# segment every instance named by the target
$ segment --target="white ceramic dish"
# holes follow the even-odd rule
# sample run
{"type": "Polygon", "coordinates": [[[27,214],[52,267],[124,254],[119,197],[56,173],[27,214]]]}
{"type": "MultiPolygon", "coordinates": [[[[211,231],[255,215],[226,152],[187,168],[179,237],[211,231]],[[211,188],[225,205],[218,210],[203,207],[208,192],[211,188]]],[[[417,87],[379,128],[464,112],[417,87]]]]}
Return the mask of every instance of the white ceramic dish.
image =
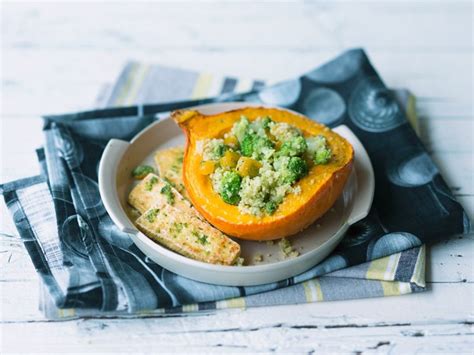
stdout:
{"type": "MultiPolygon", "coordinates": [[[[150,258],[167,269],[183,276],[196,280],[214,284],[238,286],[256,285],[278,281],[304,272],[324,259],[340,242],[349,226],[366,216],[370,208],[374,192],[374,178],[372,166],[367,153],[361,143],[347,126],[339,126],[333,129],[353,145],[355,153],[354,169],[342,194],[331,211],[307,229],[290,239],[293,246],[302,255],[291,259],[282,259],[277,243],[270,245],[264,242],[244,241],[237,240],[241,245],[242,255],[249,266],[226,266],[210,264],[193,260],[178,254],[154,242],[136,228],[128,216],[127,196],[134,183],[130,173],[136,166],[150,160],[156,150],[184,144],[184,137],[181,130],[172,120],[166,116],[147,127],[129,142],[113,139],[108,143],[101,160],[99,170],[99,186],[102,199],[107,211],[114,222],[121,230],[129,234],[136,245],[150,258]],[[263,262],[254,263],[254,255],[263,255],[263,262]]],[[[193,108],[205,114],[213,114],[251,105],[247,103],[217,103],[193,108]]]]}

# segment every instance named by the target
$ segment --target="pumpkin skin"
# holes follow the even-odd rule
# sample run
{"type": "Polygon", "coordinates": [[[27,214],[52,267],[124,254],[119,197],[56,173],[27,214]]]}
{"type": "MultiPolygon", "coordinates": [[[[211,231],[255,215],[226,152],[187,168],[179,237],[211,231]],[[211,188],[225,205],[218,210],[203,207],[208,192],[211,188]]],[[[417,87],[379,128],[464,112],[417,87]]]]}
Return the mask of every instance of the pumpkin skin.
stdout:
{"type": "Polygon", "coordinates": [[[186,138],[186,144],[183,165],[183,182],[193,205],[204,217],[209,222],[224,233],[238,238],[252,240],[271,240],[294,235],[307,227],[329,210],[341,194],[351,172],[354,156],[353,148],[346,140],[325,126],[296,113],[274,108],[249,107],[212,115],[204,115],[196,111],[179,110],[172,113],[172,117],[184,131],[186,138]],[[226,204],[214,190],[209,176],[200,174],[199,167],[202,157],[197,142],[206,139],[223,137],[239,119],[243,115],[252,121],[259,117],[270,116],[274,122],[285,122],[295,126],[302,130],[304,136],[324,135],[332,151],[332,157],[328,164],[312,166],[308,174],[293,185],[301,187],[301,194],[288,194],[273,215],[260,217],[241,213],[237,206],[226,204]]]}

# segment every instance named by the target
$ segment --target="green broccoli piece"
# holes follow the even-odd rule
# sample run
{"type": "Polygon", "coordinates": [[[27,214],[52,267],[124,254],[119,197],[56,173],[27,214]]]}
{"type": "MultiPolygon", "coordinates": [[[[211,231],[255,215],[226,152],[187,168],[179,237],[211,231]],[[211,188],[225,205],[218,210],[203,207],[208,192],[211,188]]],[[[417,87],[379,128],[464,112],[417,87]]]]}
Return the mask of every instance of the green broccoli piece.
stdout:
{"type": "Polygon", "coordinates": [[[272,121],[270,117],[271,116],[267,116],[262,118],[262,126],[266,129],[268,129],[270,125],[270,124],[272,121]]]}
{"type": "Polygon", "coordinates": [[[138,180],[140,180],[146,177],[149,173],[153,173],[155,172],[153,167],[146,165],[138,165],[132,172],[132,177],[133,177],[138,180]]]}
{"type": "Polygon", "coordinates": [[[272,215],[276,210],[278,207],[277,203],[274,201],[267,201],[265,205],[265,210],[268,215],[272,215]]]}
{"type": "Polygon", "coordinates": [[[254,149],[254,135],[250,134],[245,134],[241,143],[241,147],[240,147],[242,155],[245,156],[249,157],[253,155],[252,154],[254,149]]]}
{"type": "Polygon", "coordinates": [[[298,157],[291,157],[287,168],[298,177],[296,178],[299,179],[303,177],[308,173],[308,169],[307,164],[302,158],[298,157]]]}
{"type": "Polygon", "coordinates": [[[264,153],[265,149],[271,149],[273,148],[273,144],[271,140],[265,137],[257,136],[256,135],[256,139],[254,141],[254,146],[253,146],[255,158],[260,159],[264,156],[264,153]]]}
{"type": "Polygon", "coordinates": [[[249,157],[253,156],[258,159],[262,157],[264,149],[269,148],[269,149],[273,148],[273,143],[267,138],[259,136],[255,134],[248,133],[245,136],[241,144],[241,152],[243,156],[249,157]]]}
{"type": "Polygon", "coordinates": [[[325,148],[317,150],[314,156],[313,160],[316,165],[323,164],[327,164],[331,158],[332,156],[332,154],[331,149],[327,148],[325,148]]]}
{"type": "Polygon", "coordinates": [[[236,205],[239,203],[240,199],[239,193],[240,191],[242,179],[238,173],[234,171],[225,171],[222,178],[220,185],[220,194],[225,203],[236,205]]]}
{"type": "Polygon", "coordinates": [[[254,131],[257,135],[261,136],[265,136],[265,131],[269,129],[270,128],[270,124],[272,121],[270,117],[268,116],[264,116],[266,117],[260,117],[253,121],[250,125],[250,129],[254,131]]]}
{"type": "Polygon", "coordinates": [[[225,145],[216,145],[213,152],[215,157],[221,158],[223,156],[227,149],[227,146],[225,145]]]}
{"type": "Polygon", "coordinates": [[[303,177],[308,173],[308,167],[306,161],[299,157],[291,157],[285,170],[284,178],[284,182],[292,184],[303,177]]]}
{"type": "Polygon", "coordinates": [[[318,135],[318,136],[307,138],[308,154],[313,160],[316,165],[323,164],[327,164],[332,156],[332,151],[328,146],[327,139],[322,135],[318,135]]]}
{"type": "Polygon", "coordinates": [[[222,139],[210,139],[208,140],[207,140],[203,148],[203,160],[207,161],[210,160],[217,160],[221,158],[229,147],[224,144],[222,139]]]}
{"type": "Polygon", "coordinates": [[[247,117],[242,115],[239,121],[234,124],[231,130],[231,133],[236,136],[241,144],[248,130],[250,123],[247,117]]]}
{"type": "Polygon", "coordinates": [[[293,157],[294,156],[299,156],[303,154],[306,150],[307,148],[307,144],[305,139],[301,136],[296,136],[283,143],[278,153],[278,155],[289,156],[293,157]]]}

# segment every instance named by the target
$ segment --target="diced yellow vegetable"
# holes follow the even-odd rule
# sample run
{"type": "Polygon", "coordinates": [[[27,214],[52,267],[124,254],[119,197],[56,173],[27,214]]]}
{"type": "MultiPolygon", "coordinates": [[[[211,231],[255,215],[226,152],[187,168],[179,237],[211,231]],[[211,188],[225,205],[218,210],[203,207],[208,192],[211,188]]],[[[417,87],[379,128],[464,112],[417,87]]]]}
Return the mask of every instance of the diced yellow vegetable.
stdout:
{"type": "Polygon", "coordinates": [[[266,131],[265,133],[268,139],[269,139],[275,143],[279,140],[269,131],[266,131]]]}
{"type": "Polygon", "coordinates": [[[239,142],[236,136],[234,135],[227,135],[224,139],[224,144],[225,144],[232,147],[233,148],[237,148],[239,144],[239,142]]]}
{"type": "Polygon", "coordinates": [[[238,164],[238,168],[237,169],[239,174],[243,177],[248,176],[253,177],[257,176],[260,168],[261,168],[262,164],[256,160],[246,157],[241,157],[238,164]]]}
{"type": "Polygon", "coordinates": [[[236,167],[239,160],[240,156],[239,154],[233,151],[228,150],[220,160],[220,166],[223,168],[234,168],[236,167]]]}
{"type": "Polygon", "coordinates": [[[199,172],[203,175],[209,175],[213,173],[215,169],[215,162],[211,161],[202,161],[200,164],[199,168],[199,172]]]}

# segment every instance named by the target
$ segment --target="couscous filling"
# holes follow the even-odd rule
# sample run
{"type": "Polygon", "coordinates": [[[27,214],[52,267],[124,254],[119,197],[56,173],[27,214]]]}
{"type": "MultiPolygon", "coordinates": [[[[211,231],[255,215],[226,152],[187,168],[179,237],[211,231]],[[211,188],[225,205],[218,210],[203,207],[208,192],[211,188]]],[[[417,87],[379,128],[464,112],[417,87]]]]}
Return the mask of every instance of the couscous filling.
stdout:
{"type": "Polygon", "coordinates": [[[273,215],[288,194],[300,194],[300,187],[296,184],[315,165],[328,163],[332,156],[331,150],[325,137],[321,135],[305,137],[300,129],[287,123],[275,122],[269,117],[260,117],[252,121],[243,115],[224,136],[218,139],[210,139],[200,142],[202,149],[202,159],[200,167],[200,174],[208,175],[211,180],[214,191],[219,194],[223,201],[232,205],[237,205],[241,213],[257,216],[273,215]]]}

